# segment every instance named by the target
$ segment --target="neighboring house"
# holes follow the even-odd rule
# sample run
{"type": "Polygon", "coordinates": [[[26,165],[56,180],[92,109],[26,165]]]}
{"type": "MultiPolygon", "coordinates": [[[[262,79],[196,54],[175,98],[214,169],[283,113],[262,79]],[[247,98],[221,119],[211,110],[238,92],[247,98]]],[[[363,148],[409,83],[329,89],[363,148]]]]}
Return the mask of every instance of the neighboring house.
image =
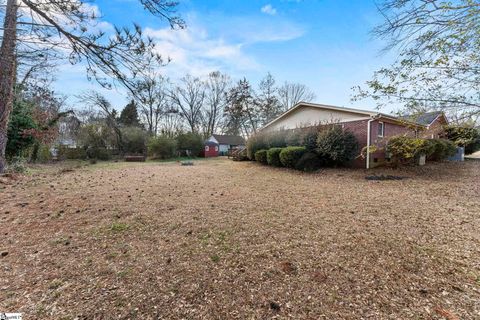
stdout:
{"type": "Polygon", "coordinates": [[[403,118],[419,124],[427,128],[421,132],[421,137],[430,139],[441,138],[445,137],[445,126],[448,125],[448,121],[443,111],[433,111],[435,112],[421,113],[423,114],[410,115],[402,117],[403,118]]]}
{"type": "Polygon", "coordinates": [[[421,130],[425,130],[426,126],[407,120],[398,118],[391,115],[370,111],[326,105],[301,102],[292,108],[264,126],[261,130],[265,132],[280,130],[291,130],[304,127],[326,124],[332,124],[341,125],[343,129],[351,131],[355,136],[360,144],[360,148],[365,150],[364,156],[359,156],[351,165],[358,167],[370,168],[379,165],[385,161],[385,152],[384,148],[390,137],[402,134],[417,136],[421,130]],[[377,150],[373,152],[375,146],[377,150]]]}
{"type": "Polygon", "coordinates": [[[240,136],[232,135],[220,135],[214,134],[206,141],[208,142],[212,142],[218,144],[219,149],[218,151],[219,155],[223,156],[228,154],[229,150],[235,149],[240,147],[244,147],[246,144],[244,138],[240,136]]]}

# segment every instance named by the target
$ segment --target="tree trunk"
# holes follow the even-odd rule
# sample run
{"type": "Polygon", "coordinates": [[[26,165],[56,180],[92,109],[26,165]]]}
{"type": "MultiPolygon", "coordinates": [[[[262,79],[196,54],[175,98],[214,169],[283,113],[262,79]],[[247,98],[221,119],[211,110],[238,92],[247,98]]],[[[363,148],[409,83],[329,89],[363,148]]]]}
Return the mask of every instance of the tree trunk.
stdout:
{"type": "Polygon", "coordinates": [[[7,0],[5,15],[3,39],[0,50],[0,173],[4,172],[6,168],[6,158],[5,154],[7,142],[7,134],[9,117],[13,106],[13,94],[15,75],[15,55],[17,11],[18,9],[17,0],[7,0]]]}

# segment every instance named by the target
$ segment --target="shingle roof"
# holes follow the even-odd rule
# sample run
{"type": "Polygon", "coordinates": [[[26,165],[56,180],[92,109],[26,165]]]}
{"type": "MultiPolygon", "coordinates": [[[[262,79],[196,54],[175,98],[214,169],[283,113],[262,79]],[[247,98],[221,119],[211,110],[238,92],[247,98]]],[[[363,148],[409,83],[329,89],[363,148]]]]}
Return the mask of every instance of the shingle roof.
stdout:
{"type": "Polygon", "coordinates": [[[408,115],[401,118],[403,118],[417,123],[426,126],[430,125],[437,117],[443,114],[443,112],[441,111],[436,111],[432,112],[429,112],[420,114],[412,115],[408,115]]]}
{"type": "Polygon", "coordinates": [[[232,145],[245,145],[245,141],[243,137],[239,136],[231,135],[220,135],[214,134],[213,137],[217,140],[219,144],[232,145]]]}

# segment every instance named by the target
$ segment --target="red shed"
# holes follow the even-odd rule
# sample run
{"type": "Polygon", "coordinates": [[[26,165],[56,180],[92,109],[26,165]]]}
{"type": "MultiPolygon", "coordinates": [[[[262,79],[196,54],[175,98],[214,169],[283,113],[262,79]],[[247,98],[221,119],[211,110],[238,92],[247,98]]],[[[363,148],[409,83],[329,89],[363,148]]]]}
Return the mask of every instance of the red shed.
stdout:
{"type": "Polygon", "coordinates": [[[217,143],[209,141],[206,141],[205,143],[204,150],[204,154],[205,158],[212,157],[218,157],[219,155],[219,146],[217,143]]]}

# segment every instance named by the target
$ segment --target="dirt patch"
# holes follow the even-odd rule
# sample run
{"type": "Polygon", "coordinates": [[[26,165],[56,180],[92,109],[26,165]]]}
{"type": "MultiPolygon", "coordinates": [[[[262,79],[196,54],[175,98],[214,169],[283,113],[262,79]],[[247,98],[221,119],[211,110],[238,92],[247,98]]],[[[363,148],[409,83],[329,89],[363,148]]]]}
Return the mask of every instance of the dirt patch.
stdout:
{"type": "Polygon", "coordinates": [[[457,164],[443,163],[420,168],[360,170],[328,169],[314,175],[262,166],[253,163],[222,160],[197,161],[194,166],[181,166],[177,163],[103,163],[61,172],[60,167],[37,168],[33,174],[2,185],[0,208],[1,233],[0,250],[0,311],[22,312],[27,319],[262,319],[269,318],[324,319],[475,319],[480,317],[480,161],[457,164]],[[376,183],[365,179],[365,175],[410,177],[393,183],[376,183]]]}

